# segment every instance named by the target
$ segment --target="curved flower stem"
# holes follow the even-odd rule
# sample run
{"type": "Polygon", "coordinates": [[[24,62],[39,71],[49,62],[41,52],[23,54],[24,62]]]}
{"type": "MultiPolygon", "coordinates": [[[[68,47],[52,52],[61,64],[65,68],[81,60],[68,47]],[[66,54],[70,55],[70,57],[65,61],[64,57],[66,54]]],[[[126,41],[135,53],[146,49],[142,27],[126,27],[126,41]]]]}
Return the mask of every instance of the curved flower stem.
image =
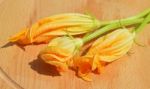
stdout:
{"type": "MultiPolygon", "coordinates": [[[[145,17],[149,12],[150,14],[150,9],[148,9],[146,10],[135,16],[134,16],[127,18],[118,20],[110,21],[103,21],[101,22],[101,26],[99,27],[103,26],[102,27],[112,24],[118,24],[119,23],[120,25],[120,22],[123,27],[122,21],[123,22],[129,22],[133,20],[136,20],[140,18],[145,17]]],[[[82,38],[85,39],[88,37],[86,36],[90,36],[88,35],[92,33],[88,33],[82,38]]]]}
{"type": "Polygon", "coordinates": [[[144,17],[145,16],[150,12],[150,9],[146,9],[146,10],[138,14],[138,15],[127,18],[118,20],[110,21],[103,21],[101,22],[101,26],[105,26],[109,24],[112,24],[117,23],[121,20],[122,21],[126,21],[133,20],[144,17]]]}
{"type": "Polygon", "coordinates": [[[131,19],[126,21],[127,20],[123,21],[125,20],[121,21],[120,20],[119,21],[112,24],[106,26],[98,30],[87,36],[83,38],[83,42],[85,43],[91,40],[100,36],[101,35],[113,30],[117,28],[123,27],[121,26],[123,25],[124,26],[135,25],[133,24],[138,24],[144,21],[144,18],[136,18],[138,19],[133,19],[135,20],[131,19]],[[121,22],[121,24],[119,23],[121,22]]]}
{"type": "Polygon", "coordinates": [[[143,29],[147,24],[150,20],[150,13],[149,13],[142,22],[135,30],[132,30],[137,33],[139,33],[142,29],[143,31],[143,29]]]}

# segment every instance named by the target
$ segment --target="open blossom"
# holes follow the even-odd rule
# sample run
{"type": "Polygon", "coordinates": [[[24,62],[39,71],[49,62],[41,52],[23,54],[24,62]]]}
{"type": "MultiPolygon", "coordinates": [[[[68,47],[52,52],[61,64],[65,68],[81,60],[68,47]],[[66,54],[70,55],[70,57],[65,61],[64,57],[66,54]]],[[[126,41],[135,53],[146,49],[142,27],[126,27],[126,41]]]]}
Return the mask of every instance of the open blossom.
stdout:
{"type": "Polygon", "coordinates": [[[94,58],[83,56],[79,57],[78,57],[74,59],[74,68],[78,69],[77,70],[77,75],[83,79],[87,81],[92,81],[91,74],[92,72],[97,73],[101,73],[99,72],[103,69],[102,68],[105,64],[106,63],[96,60],[94,59],[96,58],[94,58]]]}
{"type": "Polygon", "coordinates": [[[92,81],[91,74],[92,72],[97,74],[102,73],[100,72],[104,69],[102,68],[108,63],[101,61],[100,62],[97,58],[96,59],[97,55],[94,56],[95,58],[90,57],[86,56],[81,56],[74,59],[74,67],[77,71],[77,75],[83,79],[87,81],[92,81]]]}
{"type": "Polygon", "coordinates": [[[25,45],[33,43],[48,43],[49,41],[50,40],[56,36],[65,35],[67,34],[72,35],[77,35],[92,31],[93,30],[100,26],[100,22],[94,18],[88,15],[73,13],[68,13],[64,14],[61,14],[52,16],[45,18],[44,18],[33,24],[30,28],[26,28],[22,30],[22,31],[18,33],[14,36],[10,38],[11,43],[12,42],[15,42],[19,44],[25,45]]]}
{"type": "Polygon", "coordinates": [[[106,63],[114,61],[118,59],[127,53],[132,46],[134,37],[134,33],[131,33],[129,30],[125,29],[118,29],[101,37],[96,40],[90,48],[88,52],[83,56],[79,57],[80,58],[75,59],[75,66],[79,67],[78,68],[78,75],[82,78],[88,81],[92,80],[91,79],[89,75],[91,72],[95,71],[99,73],[100,73],[102,67],[105,66],[106,63]]]}
{"type": "Polygon", "coordinates": [[[56,67],[59,72],[63,72],[67,70],[68,69],[68,65],[70,65],[67,63],[71,62],[71,59],[75,54],[78,50],[78,48],[82,46],[83,44],[82,40],[79,38],[73,39],[69,37],[58,37],[54,39],[53,39],[44,50],[41,51],[39,55],[45,62],[50,64],[56,66],[56,67]]]}

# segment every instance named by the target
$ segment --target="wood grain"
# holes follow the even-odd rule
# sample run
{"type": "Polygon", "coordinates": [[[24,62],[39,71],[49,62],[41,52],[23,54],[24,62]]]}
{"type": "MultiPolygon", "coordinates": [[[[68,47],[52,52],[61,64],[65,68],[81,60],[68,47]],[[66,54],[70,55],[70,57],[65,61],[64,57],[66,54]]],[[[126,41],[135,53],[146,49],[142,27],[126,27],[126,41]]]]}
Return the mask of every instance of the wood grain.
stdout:
{"type": "Polygon", "coordinates": [[[133,53],[131,56],[125,56],[118,60],[110,64],[105,68],[104,72],[100,75],[93,75],[93,82],[86,82],[75,76],[75,72],[70,70],[71,71],[66,72],[63,76],[59,76],[58,73],[53,70],[52,66],[44,64],[43,62],[37,59],[37,55],[40,50],[45,45],[37,45],[29,46],[25,47],[25,50],[15,45],[7,44],[8,40],[7,39],[12,35],[19,31],[24,27],[29,26],[37,20],[43,17],[65,12],[76,12],[83,13],[87,11],[91,13],[101,20],[107,20],[118,19],[127,17],[135,15],[140,12],[147,8],[150,8],[150,0],[0,0],[0,59],[0,66],[5,72],[8,76],[6,76],[1,73],[0,76],[0,89],[12,89],[16,87],[13,83],[15,82],[24,89],[150,89],[150,24],[138,35],[137,40],[141,43],[145,45],[145,47],[141,47],[136,45],[134,45],[130,52],[133,53]],[[10,78],[14,81],[10,83],[10,78]]]}

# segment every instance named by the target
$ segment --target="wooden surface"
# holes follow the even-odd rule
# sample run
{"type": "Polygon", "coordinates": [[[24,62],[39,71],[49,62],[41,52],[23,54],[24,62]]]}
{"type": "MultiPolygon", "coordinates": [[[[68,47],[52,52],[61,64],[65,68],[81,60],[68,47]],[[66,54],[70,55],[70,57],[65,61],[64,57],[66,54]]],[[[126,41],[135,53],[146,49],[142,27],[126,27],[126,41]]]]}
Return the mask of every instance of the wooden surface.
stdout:
{"type": "Polygon", "coordinates": [[[86,82],[82,80],[75,75],[74,71],[70,71],[66,72],[63,76],[59,76],[54,70],[52,70],[51,66],[45,64],[39,60],[37,60],[37,55],[39,51],[44,45],[29,46],[25,47],[25,51],[19,47],[15,45],[4,45],[8,42],[7,40],[9,37],[17,32],[22,28],[30,25],[40,18],[51,15],[59,13],[68,12],[76,12],[83,13],[87,11],[91,13],[101,20],[109,20],[123,18],[135,15],[140,12],[147,8],[150,8],[150,0],[0,0],[0,59],[0,66],[2,70],[0,70],[0,89],[12,89],[16,87],[20,88],[11,81],[14,81],[24,89],[150,89],[150,24],[138,35],[137,41],[145,45],[145,47],[141,47],[136,45],[134,45],[130,52],[132,53],[131,56],[125,56],[118,60],[110,64],[105,68],[104,72],[100,75],[93,75],[93,82],[86,82]],[[3,70],[8,76],[2,73],[3,70]]]}

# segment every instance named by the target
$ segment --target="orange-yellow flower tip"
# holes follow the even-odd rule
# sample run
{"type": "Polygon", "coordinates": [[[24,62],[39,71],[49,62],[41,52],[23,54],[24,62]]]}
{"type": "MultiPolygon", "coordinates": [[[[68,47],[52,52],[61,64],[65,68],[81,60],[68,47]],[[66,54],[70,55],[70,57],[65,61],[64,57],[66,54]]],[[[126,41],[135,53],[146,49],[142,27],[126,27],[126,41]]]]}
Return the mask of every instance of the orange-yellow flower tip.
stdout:
{"type": "Polygon", "coordinates": [[[84,79],[83,80],[91,82],[92,80],[91,74],[83,75],[78,74],[80,78],[84,79]]]}
{"type": "Polygon", "coordinates": [[[31,43],[29,39],[25,36],[27,33],[28,29],[27,28],[18,33],[14,36],[13,36],[8,39],[10,42],[14,42],[22,45],[30,44],[31,43]]]}

